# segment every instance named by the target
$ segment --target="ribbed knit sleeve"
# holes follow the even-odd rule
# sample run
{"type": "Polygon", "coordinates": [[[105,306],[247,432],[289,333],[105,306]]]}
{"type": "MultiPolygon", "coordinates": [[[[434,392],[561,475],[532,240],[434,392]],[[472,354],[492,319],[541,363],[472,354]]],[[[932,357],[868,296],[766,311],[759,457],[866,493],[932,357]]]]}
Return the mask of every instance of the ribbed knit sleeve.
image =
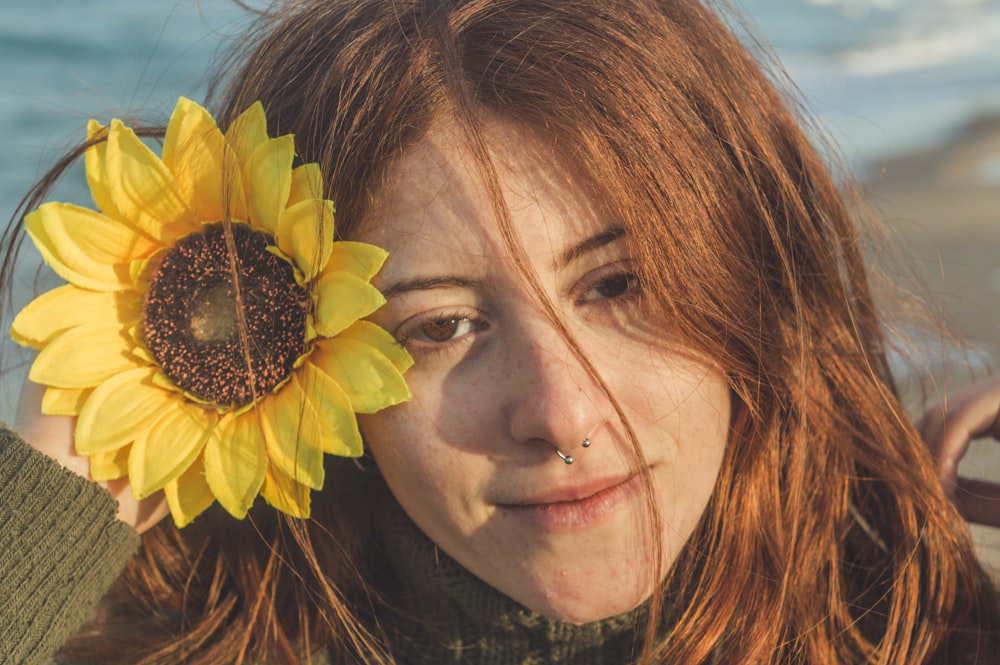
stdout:
{"type": "Polygon", "coordinates": [[[9,430],[0,428],[0,662],[6,664],[37,665],[50,662],[51,654],[76,631],[124,568],[125,564],[138,547],[139,536],[131,527],[116,519],[116,503],[109,493],[28,446],[9,430]]]}

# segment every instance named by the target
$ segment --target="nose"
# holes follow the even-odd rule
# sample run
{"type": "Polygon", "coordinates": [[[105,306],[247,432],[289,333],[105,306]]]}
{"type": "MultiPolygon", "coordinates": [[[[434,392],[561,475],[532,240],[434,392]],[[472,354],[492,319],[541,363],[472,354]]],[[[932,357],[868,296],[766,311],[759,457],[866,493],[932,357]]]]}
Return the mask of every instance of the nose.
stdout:
{"type": "Polygon", "coordinates": [[[568,341],[551,324],[523,330],[516,348],[512,349],[507,372],[507,409],[510,435],[517,442],[550,448],[546,453],[551,454],[553,449],[567,463],[572,463],[574,450],[591,446],[589,440],[600,423],[604,422],[613,412],[609,399],[597,380],[574,353],[568,341]]]}

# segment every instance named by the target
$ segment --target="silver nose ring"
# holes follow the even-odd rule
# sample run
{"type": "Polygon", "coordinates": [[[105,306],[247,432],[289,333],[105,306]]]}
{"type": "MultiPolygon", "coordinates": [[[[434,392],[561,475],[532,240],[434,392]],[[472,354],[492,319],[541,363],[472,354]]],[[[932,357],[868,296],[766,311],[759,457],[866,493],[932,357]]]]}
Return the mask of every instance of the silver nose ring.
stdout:
{"type": "MultiPolygon", "coordinates": [[[[564,461],[567,465],[574,464],[574,459],[572,456],[568,456],[563,453],[557,448],[553,447],[554,450],[558,457],[564,461]]],[[[592,443],[589,438],[585,438],[581,445],[584,448],[589,448],[592,443]]]]}

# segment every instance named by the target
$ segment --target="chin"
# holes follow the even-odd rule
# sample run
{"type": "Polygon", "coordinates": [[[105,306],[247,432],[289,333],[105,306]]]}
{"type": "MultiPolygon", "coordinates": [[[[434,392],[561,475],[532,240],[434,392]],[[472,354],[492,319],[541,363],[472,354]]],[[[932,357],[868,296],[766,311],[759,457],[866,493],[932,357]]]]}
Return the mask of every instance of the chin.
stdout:
{"type": "Polygon", "coordinates": [[[618,616],[631,611],[646,601],[650,596],[639,596],[624,603],[602,603],[594,604],[584,607],[554,607],[549,611],[540,612],[549,618],[575,625],[581,625],[596,622],[618,616]]]}
{"type": "Polygon", "coordinates": [[[533,610],[549,618],[568,623],[578,625],[599,621],[627,613],[645,602],[652,595],[652,586],[645,581],[635,580],[630,585],[623,585],[621,580],[597,580],[584,578],[580,583],[562,584],[555,588],[540,589],[536,598],[521,602],[533,610]]]}

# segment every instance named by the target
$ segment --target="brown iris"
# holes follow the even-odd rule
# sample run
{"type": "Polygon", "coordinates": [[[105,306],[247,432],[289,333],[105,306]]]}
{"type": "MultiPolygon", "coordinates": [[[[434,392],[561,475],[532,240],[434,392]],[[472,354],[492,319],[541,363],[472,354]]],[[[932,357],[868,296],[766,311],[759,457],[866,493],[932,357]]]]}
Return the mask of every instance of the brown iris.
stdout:
{"type": "Polygon", "coordinates": [[[270,391],[291,373],[295,361],[305,350],[306,310],[307,294],[295,281],[292,265],[267,250],[270,237],[243,224],[231,224],[236,273],[239,277],[239,303],[233,279],[233,267],[224,224],[216,223],[181,239],[163,258],[152,275],[144,303],[143,328],[144,342],[166,374],[176,385],[202,401],[222,406],[241,406],[270,391]],[[245,324],[245,338],[240,334],[241,318],[245,324]]]}

